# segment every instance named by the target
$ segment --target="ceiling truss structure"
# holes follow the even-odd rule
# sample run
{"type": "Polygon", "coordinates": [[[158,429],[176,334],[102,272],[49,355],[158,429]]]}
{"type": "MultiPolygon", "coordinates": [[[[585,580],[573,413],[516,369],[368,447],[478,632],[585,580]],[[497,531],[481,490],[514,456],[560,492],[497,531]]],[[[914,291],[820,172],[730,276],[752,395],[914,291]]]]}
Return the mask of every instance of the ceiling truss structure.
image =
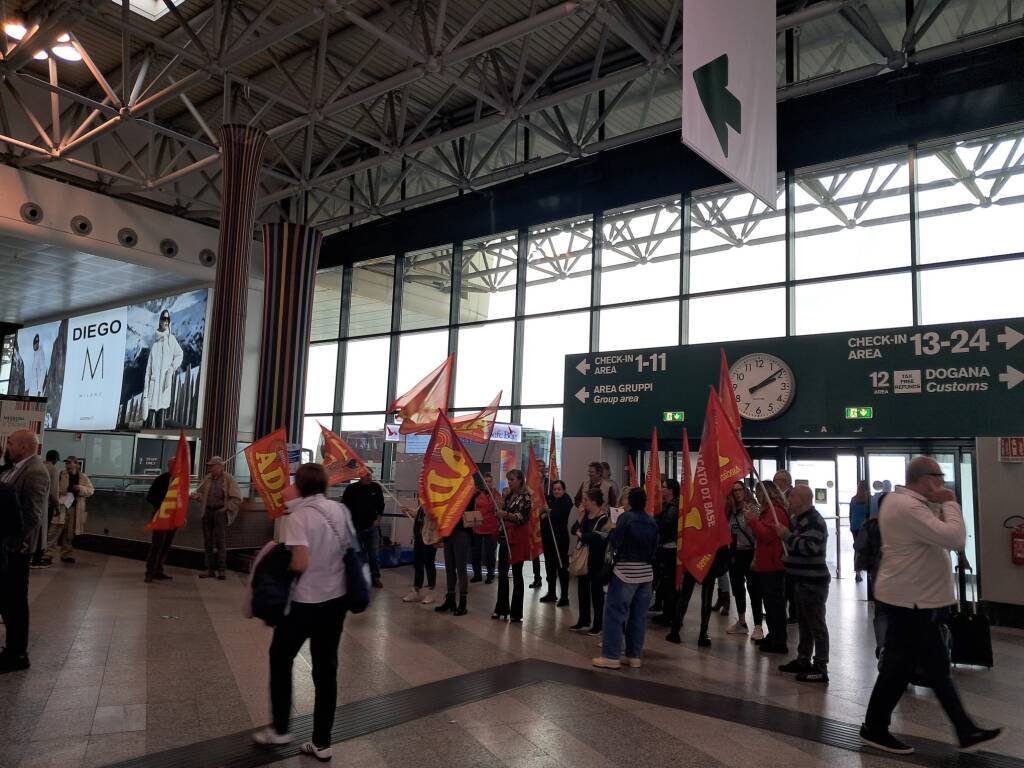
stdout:
{"type": "MultiPolygon", "coordinates": [[[[169,12],[158,23],[143,19],[110,0],[47,0],[24,4],[6,0],[2,13],[19,15],[28,31],[21,40],[0,40],[0,148],[5,162],[198,220],[216,222],[221,198],[217,128],[227,121],[259,126],[270,135],[258,195],[258,220],[301,220],[331,230],[469,191],[679,128],[680,0],[372,0],[216,0],[167,5],[169,12]],[[51,49],[65,33],[81,61],[34,60],[37,51],[51,49]]],[[[780,3],[779,40],[798,40],[799,81],[780,86],[780,100],[1024,34],[1024,24],[999,1],[919,0],[895,32],[886,15],[890,4],[905,13],[905,2],[823,0],[780,3]],[[950,42],[920,48],[939,24],[956,31],[950,42]]]]}

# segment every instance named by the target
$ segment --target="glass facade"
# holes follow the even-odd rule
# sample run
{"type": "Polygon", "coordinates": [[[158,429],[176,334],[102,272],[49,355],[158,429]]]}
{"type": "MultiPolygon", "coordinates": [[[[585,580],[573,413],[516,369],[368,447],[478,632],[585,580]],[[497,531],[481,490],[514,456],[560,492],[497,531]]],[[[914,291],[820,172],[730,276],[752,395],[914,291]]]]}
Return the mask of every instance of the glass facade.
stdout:
{"type": "Polygon", "coordinates": [[[1024,283],[1024,133],[1011,132],[888,152],[872,157],[780,175],[775,209],[738,188],[680,191],[680,195],[492,235],[362,262],[318,276],[307,400],[307,445],[317,442],[316,419],[348,433],[383,429],[386,406],[452,354],[457,354],[452,409],[463,413],[485,407],[501,389],[502,417],[525,425],[528,441],[561,427],[564,355],[575,353],[1024,316],[1018,286],[1024,283]]]}

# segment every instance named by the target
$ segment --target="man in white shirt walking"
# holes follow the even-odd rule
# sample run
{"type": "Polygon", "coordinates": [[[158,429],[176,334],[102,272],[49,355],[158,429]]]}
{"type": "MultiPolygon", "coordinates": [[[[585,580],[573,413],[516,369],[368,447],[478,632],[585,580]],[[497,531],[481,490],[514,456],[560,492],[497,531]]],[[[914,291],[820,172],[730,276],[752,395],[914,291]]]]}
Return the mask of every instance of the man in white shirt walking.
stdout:
{"type": "Polygon", "coordinates": [[[962,550],[967,536],[962,513],[953,493],[945,487],[943,473],[935,460],[920,455],[909,463],[905,484],[886,497],[878,515],[883,555],[875,583],[875,599],[888,615],[884,654],[860,734],[863,742],[890,753],[909,754],[915,750],[889,733],[890,718],[918,666],[922,667],[939,701],[956,730],[962,752],[986,746],[1001,735],[1001,729],[982,730],[966,712],[950,676],[948,652],[940,633],[939,620],[955,602],[949,552],[962,550]]]}

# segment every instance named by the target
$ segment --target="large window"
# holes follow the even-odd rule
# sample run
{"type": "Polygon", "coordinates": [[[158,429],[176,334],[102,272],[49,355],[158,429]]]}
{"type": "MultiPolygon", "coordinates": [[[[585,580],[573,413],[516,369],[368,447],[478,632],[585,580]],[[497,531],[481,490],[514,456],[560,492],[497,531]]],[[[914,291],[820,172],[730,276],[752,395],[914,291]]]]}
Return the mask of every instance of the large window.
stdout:
{"type": "Polygon", "coordinates": [[[388,407],[386,402],[390,346],[390,337],[380,337],[364,340],[351,341],[347,343],[345,365],[343,397],[343,410],[347,412],[374,411],[388,407]]]}
{"type": "Polygon", "coordinates": [[[563,309],[588,307],[591,302],[591,281],[593,226],[591,217],[532,228],[529,235],[526,283],[526,314],[532,314],[557,311],[563,309]]]}
{"type": "Polygon", "coordinates": [[[571,314],[531,319],[524,323],[522,385],[520,401],[524,404],[561,404],[563,397],[564,355],[589,351],[590,317],[589,312],[578,312],[571,314]]]}
{"type": "Polygon", "coordinates": [[[369,335],[388,332],[391,327],[395,260],[392,255],[355,264],[352,271],[352,281],[348,335],[353,336],[369,335]]]}
{"type": "Polygon", "coordinates": [[[797,286],[795,301],[795,332],[799,335],[912,325],[913,319],[911,279],[909,272],[875,277],[815,283],[797,286]]]}
{"type": "Polygon", "coordinates": [[[911,249],[909,177],[906,156],[797,175],[794,196],[796,239],[795,244],[795,275],[797,279],[857,273],[886,268],[909,266],[911,249]]]}
{"type": "Polygon", "coordinates": [[[448,325],[450,316],[452,277],[452,250],[450,246],[407,254],[403,264],[402,287],[401,330],[410,330],[448,325]]]}
{"type": "Polygon", "coordinates": [[[335,268],[318,272],[315,280],[311,324],[311,341],[317,341],[337,338],[339,331],[341,303],[343,270],[339,268],[335,268]]]}
{"type": "Polygon", "coordinates": [[[1024,315],[1024,300],[1021,295],[1021,288],[1024,284],[1024,259],[1010,260],[965,266],[923,270],[920,275],[920,323],[927,324],[1009,318],[1024,315]]]}
{"type": "Polygon", "coordinates": [[[306,379],[305,408],[305,413],[330,413],[334,411],[334,400],[338,347],[336,343],[312,345],[309,350],[306,379]]]}
{"type": "Polygon", "coordinates": [[[513,317],[516,309],[516,298],[518,251],[518,234],[514,232],[465,243],[463,247],[459,312],[459,319],[462,323],[513,317]]]}
{"type": "Polygon", "coordinates": [[[601,252],[600,291],[602,304],[610,304],[677,295],[679,291],[681,236],[681,206],[678,198],[628,208],[606,214],[603,223],[603,240],[601,252]]]}
{"type": "Polygon", "coordinates": [[[514,322],[499,322],[459,329],[454,407],[479,408],[490,404],[498,392],[502,392],[501,404],[506,405],[512,402],[512,383],[514,322]]]}
{"type": "Polygon", "coordinates": [[[779,288],[756,291],[746,291],[692,299],[689,303],[688,343],[698,343],[782,336],[786,334],[786,312],[785,289],[779,288]]]}
{"type": "Polygon", "coordinates": [[[679,341],[679,301],[669,301],[601,310],[600,315],[600,327],[598,351],[610,351],[633,348],[677,345],[679,341]]]}
{"type": "Polygon", "coordinates": [[[448,330],[409,334],[403,334],[398,341],[399,346],[397,375],[396,396],[406,392],[437,367],[448,357],[448,330]]]}

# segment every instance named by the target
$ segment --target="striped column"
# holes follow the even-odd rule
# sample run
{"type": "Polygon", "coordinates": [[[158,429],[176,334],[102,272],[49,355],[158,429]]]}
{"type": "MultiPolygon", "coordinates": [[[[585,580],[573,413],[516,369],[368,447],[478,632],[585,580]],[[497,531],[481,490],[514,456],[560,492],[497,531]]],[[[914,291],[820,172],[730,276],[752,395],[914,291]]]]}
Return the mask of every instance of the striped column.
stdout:
{"type": "Polygon", "coordinates": [[[290,223],[276,223],[263,226],[265,262],[262,337],[255,429],[257,438],[283,426],[287,429],[289,442],[300,444],[315,276],[323,234],[318,229],[290,223]]]}
{"type": "Polygon", "coordinates": [[[222,170],[220,223],[214,299],[210,324],[207,331],[206,386],[203,417],[201,474],[208,458],[216,454],[226,458],[235,454],[239,409],[250,252],[253,239],[254,209],[263,154],[267,136],[262,130],[243,125],[225,124],[219,130],[222,170]]]}

